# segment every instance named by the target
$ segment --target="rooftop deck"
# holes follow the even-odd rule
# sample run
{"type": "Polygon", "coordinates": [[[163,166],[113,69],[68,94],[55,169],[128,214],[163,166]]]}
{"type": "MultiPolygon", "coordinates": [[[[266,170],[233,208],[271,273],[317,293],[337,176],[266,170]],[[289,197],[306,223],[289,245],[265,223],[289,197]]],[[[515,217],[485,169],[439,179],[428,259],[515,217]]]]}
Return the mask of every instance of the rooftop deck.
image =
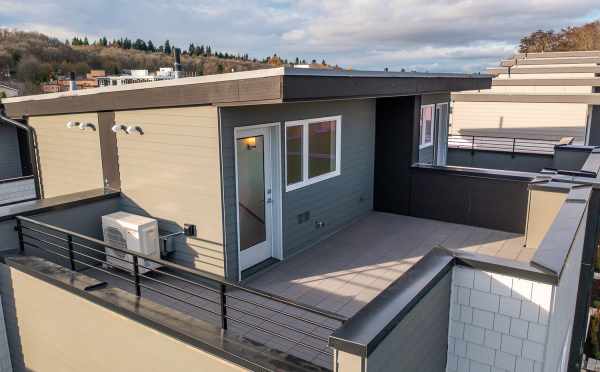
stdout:
{"type": "Polygon", "coordinates": [[[252,277],[244,284],[348,317],[353,315],[411,267],[434,247],[439,246],[454,250],[472,252],[520,261],[528,261],[536,250],[523,248],[524,236],[517,234],[476,227],[386,213],[373,212],[327,239],[267,271],[252,277]]]}
{"type": "MultiPolygon", "coordinates": [[[[535,252],[523,248],[523,236],[500,231],[385,213],[373,212],[329,238],[291,258],[247,280],[245,286],[252,287],[349,318],[379,294],[433,248],[439,246],[524,261],[529,259],[535,252]]],[[[228,330],[281,353],[281,357],[287,360],[300,359],[328,369],[332,368],[332,357],[328,355],[327,338],[340,323],[276,301],[255,297],[234,288],[229,294],[227,314],[232,318],[228,330]],[[291,319],[286,313],[309,319],[313,324],[291,319]],[[255,303],[243,302],[244,298],[255,303]]],[[[198,277],[190,276],[187,284],[177,280],[167,271],[142,276],[142,297],[190,316],[216,325],[220,325],[218,294],[193,285],[192,281],[205,284],[198,277]]],[[[131,279],[127,274],[117,277],[95,269],[81,267],[79,271],[115,287],[134,293],[131,279]]]]}

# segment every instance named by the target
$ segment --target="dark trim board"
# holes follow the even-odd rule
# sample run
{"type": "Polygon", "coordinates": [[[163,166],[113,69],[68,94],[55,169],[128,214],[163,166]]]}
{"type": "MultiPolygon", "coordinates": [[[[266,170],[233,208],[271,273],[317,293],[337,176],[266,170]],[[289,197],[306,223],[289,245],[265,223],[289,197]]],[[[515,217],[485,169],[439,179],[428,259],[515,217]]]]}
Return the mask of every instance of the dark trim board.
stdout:
{"type": "Polygon", "coordinates": [[[294,69],[284,68],[269,76],[246,78],[225,77],[222,81],[187,81],[180,83],[146,85],[142,88],[130,87],[103,91],[100,87],[91,92],[55,95],[39,95],[31,98],[8,100],[4,103],[8,116],[15,118],[31,116],[91,112],[112,111],[204,105],[229,106],[239,106],[304,101],[407,96],[455,91],[488,89],[491,85],[491,76],[487,75],[367,72],[355,71],[322,71],[310,69],[294,69]]]}
{"type": "Polygon", "coordinates": [[[102,165],[104,186],[112,189],[119,190],[121,186],[118,153],[116,133],[111,130],[115,122],[115,116],[114,112],[99,112],[98,115],[99,137],[102,165]]]}
{"type": "Polygon", "coordinates": [[[0,208],[0,222],[13,219],[17,216],[29,216],[50,211],[71,208],[80,205],[113,198],[120,197],[120,192],[108,189],[97,189],[46,199],[42,199],[31,202],[21,203],[6,207],[0,208]]]}
{"type": "Polygon", "coordinates": [[[89,112],[127,110],[150,108],[160,108],[195,105],[203,105],[244,101],[281,100],[281,76],[196,84],[191,84],[139,89],[112,91],[55,98],[5,103],[6,111],[10,117],[16,117],[89,112]]]}

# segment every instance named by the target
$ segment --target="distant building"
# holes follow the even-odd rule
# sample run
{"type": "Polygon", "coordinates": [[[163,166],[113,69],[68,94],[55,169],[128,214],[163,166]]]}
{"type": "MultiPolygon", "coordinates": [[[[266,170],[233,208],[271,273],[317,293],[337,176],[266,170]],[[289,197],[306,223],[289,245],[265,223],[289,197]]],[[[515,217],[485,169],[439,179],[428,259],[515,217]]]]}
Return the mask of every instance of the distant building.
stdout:
{"type": "Polygon", "coordinates": [[[600,94],[598,94],[600,87],[600,51],[583,51],[581,52],[555,52],[516,54],[511,59],[502,61],[499,67],[491,68],[487,71],[494,76],[491,89],[479,91],[453,93],[452,98],[453,104],[451,134],[466,136],[485,136],[534,139],[539,140],[558,140],[563,137],[573,137],[577,144],[600,144],[600,94]]]}
{"type": "MultiPolygon", "coordinates": [[[[103,70],[92,70],[86,74],[86,78],[82,79],[76,80],[76,86],[78,90],[94,88],[98,87],[98,78],[106,76],[106,72],[103,70]]],[[[70,86],[70,79],[66,77],[62,77],[48,83],[42,84],[41,87],[43,93],[54,93],[68,91],[70,86]]]]}
{"type": "MultiPolygon", "coordinates": [[[[125,74],[117,76],[105,76],[96,78],[99,87],[114,86],[118,86],[131,84],[175,79],[176,77],[175,70],[171,67],[161,67],[158,71],[151,73],[147,70],[144,69],[140,70],[130,70],[125,74]]],[[[184,77],[195,76],[192,74],[185,74],[184,77]]]]}

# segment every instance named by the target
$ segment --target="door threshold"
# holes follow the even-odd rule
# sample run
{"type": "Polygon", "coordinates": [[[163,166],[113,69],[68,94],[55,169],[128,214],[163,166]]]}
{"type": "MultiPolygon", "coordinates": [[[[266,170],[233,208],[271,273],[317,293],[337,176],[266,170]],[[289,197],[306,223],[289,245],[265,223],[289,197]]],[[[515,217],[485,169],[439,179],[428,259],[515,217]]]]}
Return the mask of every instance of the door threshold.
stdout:
{"type": "Polygon", "coordinates": [[[241,273],[241,279],[242,281],[247,279],[252,276],[277,263],[281,262],[281,261],[273,257],[271,257],[267,259],[246,269],[244,269],[241,273]]]}

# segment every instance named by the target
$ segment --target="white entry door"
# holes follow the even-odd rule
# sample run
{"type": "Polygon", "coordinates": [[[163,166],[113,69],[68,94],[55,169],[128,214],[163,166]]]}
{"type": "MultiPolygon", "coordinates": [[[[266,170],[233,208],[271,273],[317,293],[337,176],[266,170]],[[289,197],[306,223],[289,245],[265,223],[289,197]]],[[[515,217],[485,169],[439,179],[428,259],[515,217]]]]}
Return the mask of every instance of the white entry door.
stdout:
{"type": "Polygon", "coordinates": [[[237,129],[235,139],[237,187],[238,238],[240,270],[243,270],[259,263],[273,256],[273,218],[274,212],[272,143],[271,132],[269,128],[237,129]]]}

